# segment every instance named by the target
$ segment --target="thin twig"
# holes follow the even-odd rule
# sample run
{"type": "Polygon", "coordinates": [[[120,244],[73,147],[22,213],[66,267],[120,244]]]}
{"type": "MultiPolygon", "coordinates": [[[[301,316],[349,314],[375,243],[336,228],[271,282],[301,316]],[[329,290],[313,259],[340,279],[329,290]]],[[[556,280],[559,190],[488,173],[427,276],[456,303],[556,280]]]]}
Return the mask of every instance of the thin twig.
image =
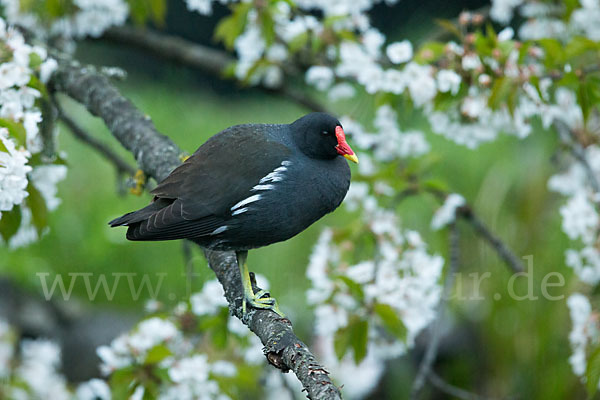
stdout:
{"type": "MultiPolygon", "coordinates": [[[[226,70],[236,60],[226,52],[208,47],[179,37],[146,29],[127,26],[112,27],[104,33],[103,38],[116,43],[129,45],[143,50],[161,58],[171,61],[223,78],[226,70]]],[[[270,88],[262,85],[258,87],[269,93],[281,96],[309,110],[319,112],[325,112],[326,108],[302,92],[285,85],[277,88],[270,88]]]]}
{"type": "Polygon", "coordinates": [[[411,391],[411,399],[417,399],[427,377],[432,370],[432,366],[437,356],[443,320],[446,308],[446,300],[448,299],[453,286],[455,277],[458,270],[460,259],[460,252],[459,241],[460,237],[456,221],[450,225],[449,242],[449,268],[446,275],[443,291],[437,307],[437,313],[436,318],[429,328],[429,342],[423,359],[421,363],[411,391]]]}
{"type": "Polygon", "coordinates": [[[513,272],[518,273],[522,272],[525,270],[522,263],[512,251],[505,245],[503,241],[490,231],[469,206],[464,206],[459,209],[459,214],[465,221],[469,222],[476,232],[486,240],[504,262],[511,268],[513,272]]]}
{"type": "Polygon", "coordinates": [[[445,381],[433,371],[429,371],[427,378],[431,383],[434,386],[441,391],[453,397],[463,400],[490,400],[476,394],[450,384],[445,381]]]}
{"type": "MultiPolygon", "coordinates": [[[[125,147],[134,154],[139,166],[146,174],[161,182],[181,161],[182,151],[172,140],[158,132],[150,118],[143,114],[110,83],[107,78],[92,68],[79,66],[62,58],[49,86],[52,91],[63,92],[82,104],[89,112],[103,119],[111,132],[125,147]]],[[[224,289],[226,298],[230,306],[230,312],[248,326],[261,340],[267,360],[273,365],[284,371],[292,370],[301,382],[310,399],[319,400],[334,400],[341,399],[340,391],[333,383],[324,367],[319,364],[306,345],[295,335],[290,321],[269,310],[250,309],[243,318],[242,308],[243,290],[234,252],[207,251],[206,256],[211,267],[224,289]]]]}
{"type": "MultiPolygon", "coordinates": [[[[511,268],[513,272],[517,273],[525,271],[523,265],[517,256],[505,245],[503,241],[490,231],[474,212],[472,208],[468,205],[464,205],[457,210],[457,216],[461,217],[471,224],[477,233],[479,233],[492,247],[503,261],[511,268]]],[[[439,190],[428,188],[427,191],[435,196],[442,202],[446,199],[448,193],[439,190]]]]}
{"type": "Polygon", "coordinates": [[[102,155],[113,164],[120,173],[131,175],[135,174],[136,170],[119,156],[108,146],[91,135],[86,131],[64,112],[58,105],[57,107],[59,119],[65,124],[76,138],[85,143],[102,155]]]}

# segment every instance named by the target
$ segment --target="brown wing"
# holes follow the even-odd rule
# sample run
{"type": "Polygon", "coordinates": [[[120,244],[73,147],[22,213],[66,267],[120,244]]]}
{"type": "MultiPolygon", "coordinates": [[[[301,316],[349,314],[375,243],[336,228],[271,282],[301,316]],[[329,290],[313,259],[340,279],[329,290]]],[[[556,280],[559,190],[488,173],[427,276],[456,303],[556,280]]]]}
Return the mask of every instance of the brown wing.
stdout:
{"type": "Polygon", "coordinates": [[[231,216],[230,208],[252,194],[251,190],[265,176],[280,166],[282,162],[288,158],[291,152],[285,145],[269,139],[265,131],[273,126],[261,125],[238,125],[230,128],[212,137],[181,165],[177,168],[151,192],[155,197],[153,203],[145,208],[129,214],[111,222],[112,226],[129,225],[128,238],[132,240],[165,240],[196,237],[212,233],[231,216]]]}

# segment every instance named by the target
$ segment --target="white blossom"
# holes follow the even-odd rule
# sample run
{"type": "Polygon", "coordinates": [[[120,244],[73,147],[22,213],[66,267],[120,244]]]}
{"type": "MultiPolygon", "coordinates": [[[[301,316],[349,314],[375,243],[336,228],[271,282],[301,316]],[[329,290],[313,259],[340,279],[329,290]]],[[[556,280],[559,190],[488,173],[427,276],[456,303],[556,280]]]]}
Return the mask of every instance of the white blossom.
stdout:
{"type": "Polygon", "coordinates": [[[393,43],[387,46],[386,50],[386,54],[390,61],[395,64],[399,64],[404,63],[408,61],[412,58],[413,54],[413,50],[412,45],[409,41],[405,40],[404,41],[398,42],[393,43]]]}
{"type": "Polygon", "coordinates": [[[437,82],[438,90],[444,93],[449,92],[453,95],[457,94],[460,88],[461,81],[461,77],[455,71],[443,69],[438,72],[437,77],[437,82]]]}
{"type": "Polygon", "coordinates": [[[18,376],[26,382],[36,398],[49,398],[59,400],[66,400],[70,398],[67,388],[65,378],[56,372],[60,365],[60,349],[57,344],[47,340],[39,339],[37,340],[23,340],[21,344],[21,364],[17,370],[18,376]]]}
{"type": "Polygon", "coordinates": [[[200,316],[205,315],[213,315],[222,307],[227,307],[228,304],[225,298],[223,289],[220,283],[215,278],[205,283],[201,292],[194,294],[190,297],[191,308],[193,313],[200,316]]]}
{"type": "Polygon", "coordinates": [[[48,210],[52,211],[56,209],[61,202],[61,200],[56,196],[58,191],[56,184],[65,179],[67,172],[67,167],[64,165],[42,165],[33,169],[31,173],[31,180],[44,198],[47,206],[48,210]]]}
{"type": "Polygon", "coordinates": [[[586,369],[586,348],[589,341],[593,339],[597,339],[598,333],[596,326],[592,323],[591,316],[591,306],[587,298],[583,294],[575,293],[568,298],[567,303],[570,313],[572,324],[572,329],[569,335],[569,339],[573,353],[570,357],[569,360],[575,374],[579,376],[584,376],[586,369]]]}
{"type": "Polygon", "coordinates": [[[469,53],[464,56],[462,60],[462,68],[465,70],[473,70],[478,69],[482,66],[481,61],[478,55],[474,53],[469,53]]]}
{"type": "Polygon", "coordinates": [[[16,205],[20,205],[28,194],[26,190],[28,184],[27,175],[32,169],[27,163],[30,155],[29,152],[23,149],[17,149],[14,140],[8,137],[8,130],[5,128],[0,128],[0,142],[7,150],[7,152],[0,151],[0,211],[10,211],[16,205]]]}
{"type": "Polygon", "coordinates": [[[507,41],[513,39],[514,35],[514,29],[511,27],[507,27],[500,31],[497,36],[498,40],[498,41],[502,42],[503,41],[507,41]]]}
{"type": "Polygon", "coordinates": [[[328,96],[330,100],[335,101],[354,97],[356,91],[352,85],[348,83],[340,83],[333,86],[328,92],[328,96]]]}
{"type": "Polygon", "coordinates": [[[169,368],[169,376],[173,382],[178,383],[189,381],[195,381],[201,383],[207,381],[209,376],[210,368],[206,355],[196,355],[189,358],[185,358],[177,361],[169,368]]]}
{"type": "Polygon", "coordinates": [[[572,268],[580,280],[585,283],[591,285],[597,285],[600,281],[600,251],[594,247],[590,246],[587,246],[580,250],[569,249],[565,251],[566,265],[572,268]]]}
{"type": "Polygon", "coordinates": [[[435,213],[432,219],[431,224],[432,229],[438,230],[447,225],[455,221],[457,209],[465,205],[465,199],[461,195],[453,193],[453,194],[448,195],[444,203],[435,213]]]}
{"type": "Polygon", "coordinates": [[[197,12],[204,15],[211,15],[212,13],[212,1],[214,0],[185,0],[188,10],[197,12]]]}
{"type": "Polygon", "coordinates": [[[433,70],[431,66],[427,65],[422,65],[412,62],[407,64],[404,71],[406,76],[407,85],[412,99],[416,106],[422,106],[434,98],[437,92],[436,82],[432,75],[433,75],[433,70]]]}
{"type": "Polygon", "coordinates": [[[590,244],[595,240],[598,227],[599,219],[598,213],[588,197],[584,192],[578,192],[568,200],[566,204],[560,208],[560,213],[563,219],[562,224],[562,228],[571,240],[580,239],[586,244],[590,244]]]}
{"type": "Polygon", "coordinates": [[[328,89],[334,81],[334,74],[331,68],[324,66],[318,66],[316,65],[309,68],[306,73],[306,80],[307,84],[311,85],[321,91],[328,89]]]}
{"type": "Polygon", "coordinates": [[[236,365],[230,362],[222,360],[218,360],[211,365],[210,369],[212,373],[218,375],[227,377],[231,377],[237,375],[237,370],[236,365]]]}
{"type": "Polygon", "coordinates": [[[498,22],[505,24],[509,23],[513,16],[515,8],[522,4],[524,0],[492,0],[492,6],[490,12],[491,17],[498,22]]]}
{"type": "Polygon", "coordinates": [[[79,385],[76,392],[76,400],[111,400],[112,396],[109,385],[103,380],[99,379],[92,379],[79,385]]]}

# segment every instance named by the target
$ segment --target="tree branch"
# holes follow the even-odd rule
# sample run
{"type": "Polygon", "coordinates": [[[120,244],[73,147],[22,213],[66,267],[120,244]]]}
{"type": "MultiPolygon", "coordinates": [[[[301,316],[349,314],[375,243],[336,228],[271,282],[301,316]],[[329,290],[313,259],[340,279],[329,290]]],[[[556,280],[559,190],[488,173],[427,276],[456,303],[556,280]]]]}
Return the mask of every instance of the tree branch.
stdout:
{"type": "Polygon", "coordinates": [[[225,289],[225,295],[230,305],[230,312],[244,322],[261,340],[265,347],[264,351],[269,362],[276,367],[286,371],[290,369],[294,372],[306,390],[310,399],[341,399],[341,395],[338,389],[331,381],[326,370],[319,364],[306,345],[295,336],[291,323],[287,318],[281,318],[274,312],[250,308],[242,319],[242,309],[243,293],[241,279],[239,274],[234,252],[227,252],[205,251],[208,262],[225,289]]]}
{"type": "MultiPolygon", "coordinates": [[[[514,273],[524,272],[524,268],[521,262],[518,258],[499,237],[498,237],[490,230],[486,226],[474,212],[470,205],[468,204],[458,208],[456,215],[464,219],[469,223],[470,223],[477,233],[492,246],[498,255],[514,273]]],[[[427,191],[435,196],[443,203],[448,195],[447,192],[429,188],[427,191]]],[[[418,192],[413,192],[408,189],[406,195],[411,195],[418,192]]]]}
{"type": "MultiPolygon", "coordinates": [[[[89,67],[82,67],[69,61],[61,60],[58,70],[52,77],[50,88],[54,91],[63,92],[79,102],[91,113],[103,119],[109,129],[122,145],[134,154],[140,168],[149,176],[161,182],[181,161],[179,147],[167,137],[159,133],[150,119],[139,111],[131,102],[120,94],[110,83],[107,78],[89,67]]],[[[339,390],[331,381],[326,370],[316,360],[305,344],[296,337],[289,320],[281,318],[272,311],[251,309],[242,320],[242,287],[234,252],[205,252],[210,265],[224,289],[231,313],[241,319],[260,339],[264,346],[265,355],[270,363],[284,371],[293,370],[311,399],[342,399],[339,390]]]]}
{"type": "Polygon", "coordinates": [[[69,116],[65,114],[63,109],[57,104],[56,108],[58,112],[58,118],[63,122],[76,138],[85,143],[109,160],[115,166],[119,173],[127,174],[132,176],[135,174],[136,170],[118,155],[108,146],[91,135],[78,124],[69,116]]]}
{"type": "MultiPolygon", "coordinates": [[[[227,53],[175,36],[146,29],[127,26],[112,27],[104,33],[103,38],[119,44],[123,44],[141,49],[155,56],[222,78],[227,68],[236,60],[227,53]]],[[[281,96],[311,111],[320,112],[327,112],[323,106],[302,92],[283,85],[278,88],[271,88],[261,85],[259,88],[269,93],[281,96]]]]}
{"type": "Polygon", "coordinates": [[[472,225],[476,232],[486,240],[494,249],[499,256],[515,273],[519,273],[525,270],[522,263],[517,257],[504,243],[504,242],[488,229],[485,225],[473,211],[470,207],[466,206],[459,209],[459,215],[472,225]]]}
{"type": "Polygon", "coordinates": [[[463,400],[486,400],[485,398],[450,384],[445,381],[439,376],[432,371],[430,371],[428,375],[428,380],[437,388],[441,391],[453,397],[463,400]]]}

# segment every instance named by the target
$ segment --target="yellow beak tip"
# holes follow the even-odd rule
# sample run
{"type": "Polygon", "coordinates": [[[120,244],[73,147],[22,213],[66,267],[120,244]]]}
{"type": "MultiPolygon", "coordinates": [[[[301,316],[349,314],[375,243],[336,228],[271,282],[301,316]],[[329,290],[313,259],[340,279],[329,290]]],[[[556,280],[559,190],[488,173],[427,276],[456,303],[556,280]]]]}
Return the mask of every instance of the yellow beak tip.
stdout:
{"type": "Polygon", "coordinates": [[[359,163],[358,156],[357,158],[356,154],[348,155],[349,154],[344,154],[344,157],[350,161],[351,161],[357,164],[359,163]]]}

